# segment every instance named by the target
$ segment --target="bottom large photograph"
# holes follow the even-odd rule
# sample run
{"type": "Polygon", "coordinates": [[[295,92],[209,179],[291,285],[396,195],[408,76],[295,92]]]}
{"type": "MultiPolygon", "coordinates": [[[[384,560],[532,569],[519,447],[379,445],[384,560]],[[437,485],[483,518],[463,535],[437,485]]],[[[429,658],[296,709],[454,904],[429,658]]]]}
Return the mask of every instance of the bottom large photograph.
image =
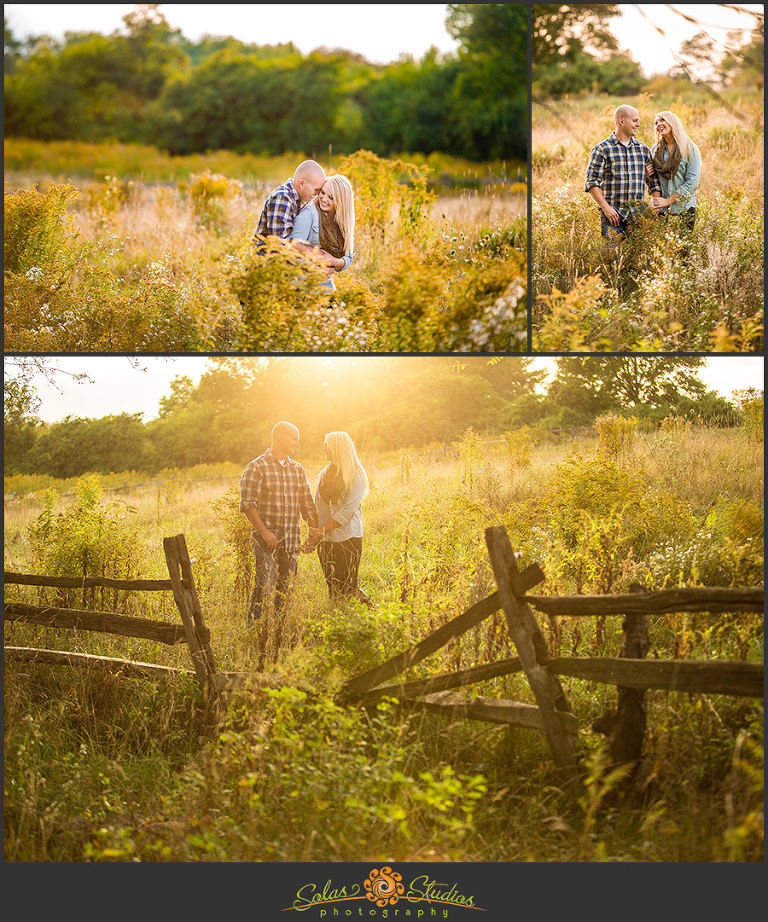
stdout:
{"type": "Polygon", "coordinates": [[[333,915],[447,915],[486,908],[483,895],[443,878],[397,871],[399,863],[576,862],[763,862],[763,361],[761,357],[469,356],[53,357],[6,355],[4,431],[5,862],[365,862],[349,887],[303,873],[279,897],[279,909],[333,915]]]}

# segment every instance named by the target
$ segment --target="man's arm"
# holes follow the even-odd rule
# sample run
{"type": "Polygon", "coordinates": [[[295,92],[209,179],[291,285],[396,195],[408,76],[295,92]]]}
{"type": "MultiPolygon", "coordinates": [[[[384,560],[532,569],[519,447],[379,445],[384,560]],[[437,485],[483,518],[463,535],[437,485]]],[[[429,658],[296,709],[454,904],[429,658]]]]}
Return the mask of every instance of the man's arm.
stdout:
{"type": "Polygon", "coordinates": [[[277,547],[278,541],[276,535],[267,528],[259,512],[257,502],[264,472],[255,464],[247,466],[240,479],[240,496],[239,511],[245,515],[249,522],[260,534],[268,549],[273,550],[277,547]]]}
{"type": "Polygon", "coordinates": [[[302,476],[299,489],[299,503],[300,513],[311,529],[316,529],[318,517],[316,507],[305,471],[302,467],[301,472],[302,476]]]}
{"type": "Polygon", "coordinates": [[[602,210],[611,225],[616,226],[620,224],[621,218],[615,208],[608,203],[601,188],[605,171],[605,155],[598,145],[592,150],[586,173],[585,192],[588,192],[602,210]]]}
{"type": "Polygon", "coordinates": [[[266,235],[286,239],[290,238],[293,229],[294,217],[294,203],[289,197],[281,192],[276,192],[267,203],[266,212],[266,235]]]}
{"type": "Polygon", "coordinates": [[[244,514],[253,527],[259,532],[269,550],[273,550],[277,548],[278,542],[277,536],[267,528],[256,507],[252,506],[244,510],[244,514]]]}
{"type": "Polygon", "coordinates": [[[605,215],[610,224],[614,226],[618,226],[621,220],[620,216],[614,207],[609,204],[605,198],[601,188],[596,185],[587,190],[599,206],[605,215]]]}

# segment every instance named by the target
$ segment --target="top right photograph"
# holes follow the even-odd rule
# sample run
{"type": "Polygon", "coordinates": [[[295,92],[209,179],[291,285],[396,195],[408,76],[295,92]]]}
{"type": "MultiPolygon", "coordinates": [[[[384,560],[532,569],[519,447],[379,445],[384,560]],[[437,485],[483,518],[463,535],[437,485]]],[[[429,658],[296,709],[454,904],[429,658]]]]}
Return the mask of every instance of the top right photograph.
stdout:
{"type": "Polygon", "coordinates": [[[537,353],[608,352],[762,353],[764,349],[764,10],[763,4],[604,4],[532,6],[532,233],[531,349],[537,353]]]}

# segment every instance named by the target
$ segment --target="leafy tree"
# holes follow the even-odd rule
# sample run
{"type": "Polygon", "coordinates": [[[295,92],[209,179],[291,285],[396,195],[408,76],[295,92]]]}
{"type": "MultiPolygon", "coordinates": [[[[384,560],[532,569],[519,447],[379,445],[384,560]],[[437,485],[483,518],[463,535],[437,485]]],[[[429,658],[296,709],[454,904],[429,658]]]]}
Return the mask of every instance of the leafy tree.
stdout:
{"type": "Polygon", "coordinates": [[[93,420],[67,416],[63,421],[44,426],[30,451],[30,465],[33,471],[64,479],[75,477],[87,473],[103,473],[146,469],[146,436],[141,414],[122,414],[93,420]]]}
{"type": "Polygon", "coordinates": [[[160,146],[175,154],[221,149],[268,154],[278,154],[288,150],[322,149],[327,145],[329,128],[334,123],[339,99],[339,66],[335,61],[316,57],[286,59],[274,64],[242,50],[227,48],[209,55],[197,66],[185,72],[175,74],[167,83],[154,109],[158,124],[160,146]]]}
{"type": "Polygon", "coordinates": [[[442,63],[433,48],[419,64],[408,58],[385,69],[366,86],[362,94],[363,106],[363,134],[374,153],[384,156],[406,151],[426,154],[451,149],[454,130],[448,111],[458,72],[458,65],[454,62],[442,63]]]}
{"type": "Polygon", "coordinates": [[[617,41],[607,27],[611,18],[619,14],[620,8],[618,4],[565,5],[561,4],[537,4],[532,7],[532,58],[535,72],[572,56],[579,47],[592,54],[617,51],[617,41]]]}
{"type": "Polygon", "coordinates": [[[4,74],[12,73],[23,49],[23,42],[15,38],[4,16],[4,74]]]}
{"type": "Polygon", "coordinates": [[[3,436],[4,468],[6,475],[17,473],[28,473],[29,460],[27,456],[34,442],[39,420],[34,416],[39,407],[40,401],[31,385],[25,380],[11,379],[4,382],[4,432],[3,436]]]}
{"type": "Polygon", "coordinates": [[[501,4],[450,4],[445,28],[461,45],[459,57],[460,67],[450,104],[454,114],[457,150],[470,159],[526,158],[527,149],[527,8],[521,5],[501,4]]]}
{"type": "Polygon", "coordinates": [[[97,33],[66,33],[63,46],[48,40],[35,42],[29,56],[17,59],[12,73],[5,80],[5,125],[7,133],[50,140],[73,138],[99,141],[113,136],[125,141],[148,140],[151,136],[146,121],[144,106],[159,93],[170,71],[182,67],[187,60],[178,45],[178,33],[171,29],[154,5],[148,5],[123,17],[129,34],[105,36],[97,33]]]}
{"type": "Polygon", "coordinates": [[[619,14],[619,5],[612,4],[594,5],[537,5],[533,7],[532,46],[534,91],[539,96],[556,98],[567,93],[583,91],[629,94],[637,92],[645,81],[639,66],[628,53],[619,53],[616,39],[607,28],[611,18],[619,14]]]}
{"type": "MultiPolygon", "coordinates": [[[[764,17],[759,14],[753,14],[755,18],[755,26],[747,42],[739,42],[737,47],[727,53],[719,66],[727,85],[731,88],[751,89],[753,88],[762,89],[764,85],[764,17]]],[[[740,36],[733,35],[735,45],[739,40],[740,36]]]]}
{"type": "Polygon", "coordinates": [[[106,36],[91,32],[67,33],[62,43],[42,35],[21,45],[6,28],[5,126],[7,134],[46,140],[73,139],[96,141],[109,139],[155,145],[176,155],[220,149],[271,155],[294,152],[373,150],[383,156],[439,151],[477,161],[501,158],[525,159],[527,148],[526,6],[501,4],[450,5],[447,25],[462,45],[459,54],[440,56],[434,48],[418,62],[408,59],[380,67],[345,49],[320,49],[304,57],[292,43],[264,46],[243,43],[232,37],[206,36],[194,43],[169,26],[157,5],[150,3],[124,17],[125,30],[106,36]]]}
{"type": "Polygon", "coordinates": [[[694,372],[703,365],[703,357],[647,357],[627,356],[605,357],[592,356],[587,359],[579,357],[562,357],[557,359],[557,374],[548,390],[547,397],[550,404],[567,408],[577,416],[581,422],[590,422],[596,416],[609,410],[636,410],[640,408],[674,407],[684,398],[695,400],[705,395],[706,388],[694,372]]]}

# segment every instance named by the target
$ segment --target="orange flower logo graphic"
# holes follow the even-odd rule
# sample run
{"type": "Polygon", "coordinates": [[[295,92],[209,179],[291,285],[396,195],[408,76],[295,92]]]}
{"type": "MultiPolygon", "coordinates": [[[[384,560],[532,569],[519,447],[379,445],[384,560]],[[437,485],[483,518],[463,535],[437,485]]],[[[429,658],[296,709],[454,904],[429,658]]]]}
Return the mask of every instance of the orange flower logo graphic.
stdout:
{"type": "Polygon", "coordinates": [[[388,867],[384,867],[379,870],[375,869],[371,871],[368,879],[363,882],[367,898],[379,907],[384,907],[388,905],[394,905],[405,891],[402,881],[402,876],[388,867]]]}

